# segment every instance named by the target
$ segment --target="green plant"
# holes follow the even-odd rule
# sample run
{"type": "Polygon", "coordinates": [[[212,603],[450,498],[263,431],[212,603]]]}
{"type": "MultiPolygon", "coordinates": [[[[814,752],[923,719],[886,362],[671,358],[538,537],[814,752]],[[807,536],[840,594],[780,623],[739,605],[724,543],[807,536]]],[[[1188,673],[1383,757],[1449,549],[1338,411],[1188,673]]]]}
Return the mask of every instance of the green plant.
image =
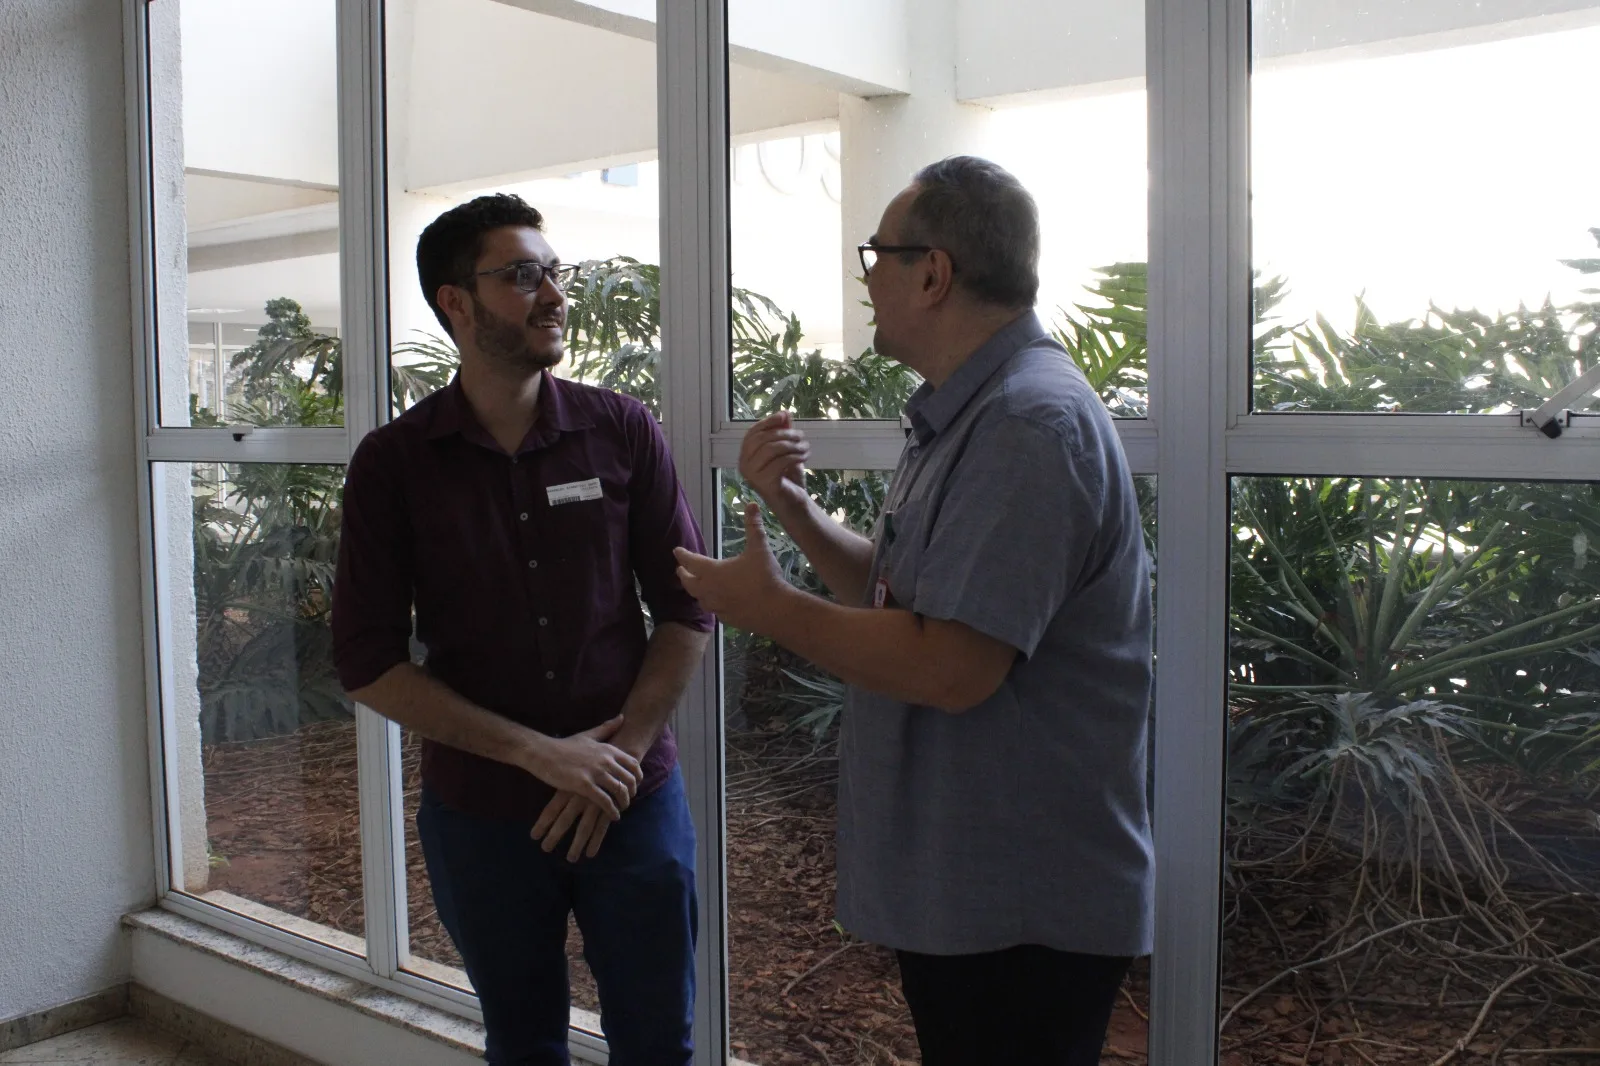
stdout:
{"type": "MultiPolygon", "coordinates": [[[[316,464],[195,464],[191,472],[193,565],[201,732],[207,742],[251,739],[291,732],[307,723],[350,714],[350,709],[334,673],[327,618],[336,556],[343,468],[316,464]]],[[[190,397],[192,425],[246,424],[263,427],[336,425],[342,421],[343,371],[340,340],[317,332],[297,302],[279,297],[265,303],[265,320],[254,343],[231,359],[230,376],[238,385],[239,397],[222,417],[199,408],[190,397]]]]}
{"type": "Polygon", "coordinates": [[[194,583],[201,732],[207,742],[251,739],[291,732],[306,723],[348,715],[351,710],[334,673],[328,617],[337,546],[342,469],[330,465],[232,464],[219,468],[197,463],[193,473],[194,583]]]}
{"type": "Polygon", "coordinates": [[[260,426],[301,426],[336,425],[342,421],[344,379],[341,342],[336,338],[316,332],[298,302],[285,297],[266,301],[265,310],[267,321],[258,332],[256,342],[232,357],[229,376],[240,382],[243,400],[230,408],[230,422],[260,426]]]}
{"type": "MultiPolygon", "coordinates": [[[[1579,301],[1561,308],[1550,302],[1492,316],[1473,310],[1447,310],[1431,305],[1422,319],[1381,324],[1362,299],[1357,298],[1354,328],[1344,335],[1323,316],[1287,332],[1289,343],[1274,346],[1256,359],[1256,404],[1265,410],[1455,412],[1489,413],[1536,407],[1600,359],[1600,301],[1579,301]]],[[[1586,275],[1600,273],[1600,259],[1563,260],[1564,264],[1586,275]]],[[[1600,289],[1584,289],[1582,295],[1600,295],[1600,289]]],[[[1589,233],[1600,243],[1600,227],[1589,233]]]]}
{"type": "Polygon", "coordinates": [[[1240,479],[1233,490],[1236,528],[1232,559],[1233,693],[1236,706],[1275,709],[1286,699],[1300,705],[1307,694],[1365,694],[1386,706],[1435,697],[1473,708],[1483,748],[1514,759],[1524,738],[1549,727],[1553,718],[1593,706],[1600,679],[1584,656],[1600,647],[1600,597],[1590,592],[1557,591],[1551,586],[1571,564],[1571,537],[1582,527],[1567,526],[1564,561],[1540,502],[1562,490],[1471,482],[1419,482],[1401,479],[1263,479],[1240,479]]]}
{"type": "Polygon", "coordinates": [[[1071,310],[1060,308],[1051,335],[1066,348],[1089,382],[1115,415],[1126,417],[1144,417],[1147,412],[1146,393],[1148,385],[1148,271],[1145,263],[1118,263],[1095,270],[1096,277],[1085,289],[1097,302],[1075,304],[1071,310]]]}

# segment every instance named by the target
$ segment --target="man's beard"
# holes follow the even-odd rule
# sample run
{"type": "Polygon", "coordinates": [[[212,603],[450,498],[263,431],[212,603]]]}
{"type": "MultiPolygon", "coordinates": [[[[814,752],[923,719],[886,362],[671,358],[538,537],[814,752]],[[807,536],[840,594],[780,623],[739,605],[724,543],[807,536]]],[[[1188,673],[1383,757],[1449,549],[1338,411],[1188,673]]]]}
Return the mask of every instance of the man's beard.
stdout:
{"type": "Polygon", "coordinates": [[[553,352],[543,353],[535,352],[530,346],[524,328],[509,320],[497,316],[474,296],[475,321],[473,339],[478,351],[490,362],[514,371],[528,371],[548,369],[558,364],[564,353],[559,344],[553,352]]]}

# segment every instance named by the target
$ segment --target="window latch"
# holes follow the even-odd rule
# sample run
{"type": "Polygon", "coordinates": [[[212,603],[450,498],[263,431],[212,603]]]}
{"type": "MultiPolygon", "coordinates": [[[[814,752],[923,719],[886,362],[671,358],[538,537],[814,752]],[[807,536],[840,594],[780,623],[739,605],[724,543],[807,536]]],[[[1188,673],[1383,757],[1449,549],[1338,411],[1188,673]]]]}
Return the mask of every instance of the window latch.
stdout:
{"type": "Polygon", "coordinates": [[[242,442],[246,437],[251,435],[255,427],[248,425],[236,425],[228,428],[235,442],[242,442]]]}
{"type": "Polygon", "coordinates": [[[1560,390],[1542,405],[1533,411],[1524,410],[1520,412],[1522,426],[1538,430],[1551,439],[1558,438],[1565,427],[1570,425],[1573,412],[1569,406],[1600,388],[1600,363],[1597,363],[1560,390]]]}

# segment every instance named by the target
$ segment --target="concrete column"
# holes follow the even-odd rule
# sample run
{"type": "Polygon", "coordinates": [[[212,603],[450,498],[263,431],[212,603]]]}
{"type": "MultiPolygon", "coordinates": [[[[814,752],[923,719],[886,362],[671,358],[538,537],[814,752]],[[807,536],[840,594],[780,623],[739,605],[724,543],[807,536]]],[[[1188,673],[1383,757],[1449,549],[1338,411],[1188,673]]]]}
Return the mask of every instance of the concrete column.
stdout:
{"type": "Polygon", "coordinates": [[[989,108],[959,102],[955,93],[958,55],[957,0],[925,0],[911,8],[907,27],[911,90],[909,94],[868,98],[842,96],[840,113],[842,189],[841,213],[844,281],[844,353],[856,357],[871,344],[870,309],[860,304],[867,293],[857,280],[861,273],[856,246],[874,233],[884,207],[921,166],[953,154],[987,154],[989,108]]]}

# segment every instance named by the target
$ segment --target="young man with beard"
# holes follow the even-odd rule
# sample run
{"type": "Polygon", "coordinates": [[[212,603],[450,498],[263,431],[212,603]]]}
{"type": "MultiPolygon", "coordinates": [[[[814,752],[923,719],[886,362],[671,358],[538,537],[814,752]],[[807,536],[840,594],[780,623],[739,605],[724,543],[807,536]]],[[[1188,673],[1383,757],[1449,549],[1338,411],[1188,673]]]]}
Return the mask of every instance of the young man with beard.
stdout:
{"type": "Polygon", "coordinates": [[[598,989],[613,1066],[671,1066],[690,1062],[695,932],[694,835],[668,720],[705,649],[713,622],[676,580],[674,548],[703,549],[659,426],[642,403],[551,375],[562,356],[570,268],[562,265],[542,233],[542,215],[515,196],[491,195],[458,206],[431,223],[418,242],[417,266],[425,297],[462,354],[457,379],[360,443],[348,469],[333,613],[335,652],[341,681],[351,697],[424,737],[423,792],[417,823],[437,909],[481,1001],[490,1064],[568,1063],[567,921],[575,913],[598,989]],[[655,623],[648,633],[635,582],[655,623]],[[411,660],[412,623],[424,660],[411,660]]]}

